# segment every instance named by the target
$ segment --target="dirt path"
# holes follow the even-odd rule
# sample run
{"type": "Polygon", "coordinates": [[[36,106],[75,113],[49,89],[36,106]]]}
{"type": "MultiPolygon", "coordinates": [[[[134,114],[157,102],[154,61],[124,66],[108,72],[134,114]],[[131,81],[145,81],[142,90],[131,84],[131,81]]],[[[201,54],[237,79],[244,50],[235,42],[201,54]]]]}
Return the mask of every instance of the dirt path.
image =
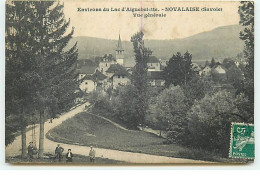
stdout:
{"type": "MultiPolygon", "coordinates": [[[[115,150],[98,148],[95,148],[96,152],[96,157],[107,158],[115,160],[124,161],[130,163],[210,163],[204,161],[185,159],[169,157],[152,155],[139,153],[127,152],[115,150]]],[[[64,121],[83,111],[86,105],[89,105],[89,103],[86,103],[60,116],[60,118],[53,120],[53,123],[45,122],[45,134],[51,129],[59,125],[64,121]]],[[[21,154],[21,136],[18,136],[11,145],[6,147],[6,157],[16,156],[21,154]]],[[[88,156],[90,148],[87,146],[82,146],[67,144],[60,144],[66,150],[70,148],[74,154],[84,155],[88,156]]],[[[45,137],[44,150],[45,153],[49,153],[54,154],[54,150],[58,143],[50,140],[45,137]]],[[[27,143],[31,142],[31,130],[26,133],[27,137],[27,143]]],[[[36,128],[36,135],[37,143],[38,145],[39,131],[39,125],[36,128]]]]}

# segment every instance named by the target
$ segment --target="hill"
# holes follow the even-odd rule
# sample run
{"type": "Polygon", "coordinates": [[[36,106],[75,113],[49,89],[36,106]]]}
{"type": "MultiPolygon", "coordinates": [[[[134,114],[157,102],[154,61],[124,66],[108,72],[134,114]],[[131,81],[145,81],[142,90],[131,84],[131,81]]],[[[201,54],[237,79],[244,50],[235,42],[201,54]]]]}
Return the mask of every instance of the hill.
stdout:
{"type": "MultiPolygon", "coordinates": [[[[189,51],[193,56],[193,61],[201,61],[210,60],[212,57],[217,58],[224,58],[231,57],[235,56],[243,51],[243,41],[239,39],[239,33],[243,28],[239,25],[232,25],[228,26],[224,26],[213,29],[215,30],[200,33],[186,38],[169,40],[145,40],[145,45],[153,51],[153,55],[159,58],[164,59],[168,59],[175,53],[179,51],[183,53],[184,52],[189,51]]],[[[115,49],[117,44],[117,40],[112,40],[90,37],[84,36],[79,37],[75,37],[71,40],[70,45],[78,41],[79,59],[90,59],[96,56],[101,56],[105,54],[115,54],[115,49]]],[[[128,58],[127,62],[134,62],[134,55],[131,41],[122,41],[123,48],[125,49],[125,54],[126,58],[128,58]]]]}

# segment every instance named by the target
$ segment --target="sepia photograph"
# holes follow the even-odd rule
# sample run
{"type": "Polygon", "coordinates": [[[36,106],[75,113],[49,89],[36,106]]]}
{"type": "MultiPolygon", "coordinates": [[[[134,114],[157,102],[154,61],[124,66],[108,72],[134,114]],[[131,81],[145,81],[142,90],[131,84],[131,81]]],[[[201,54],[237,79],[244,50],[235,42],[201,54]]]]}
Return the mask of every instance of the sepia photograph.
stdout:
{"type": "Polygon", "coordinates": [[[164,165],[187,164],[191,165],[244,164],[254,163],[255,155],[254,110],[254,1],[180,1],[134,0],[130,1],[78,0],[6,0],[5,7],[5,162],[11,165],[75,165],[98,166],[164,165]]]}

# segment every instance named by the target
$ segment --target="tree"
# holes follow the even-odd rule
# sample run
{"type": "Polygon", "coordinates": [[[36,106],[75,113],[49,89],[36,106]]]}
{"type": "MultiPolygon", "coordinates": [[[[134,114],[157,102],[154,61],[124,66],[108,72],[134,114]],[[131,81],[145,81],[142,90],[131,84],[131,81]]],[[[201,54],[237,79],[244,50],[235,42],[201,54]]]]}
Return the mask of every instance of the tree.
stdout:
{"type": "Polygon", "coordinates": [[[248,1],[242,1],[240,6],[238,12],[240,16],[240,25],[245,26],[244,30],[240,32],[240,39],[244,41],[245,45],[244,50],[244,56],[246,59],[247,63],[245,67],[244,75],[245,77],[244,81],[240,84],[238,84],[237,91],[238,94],[243,93],[247,96],[249,101],[248,102],[250,107],[252,107],[248,109],[248,113],[252,115],[250,116],[253,117],[254,115],[254,2],[248,1]]]}
{"type": "Polygon", "coordinates": [[[195,100],[201,100],[207,94],[211,94],[214,92],[213,83],[208,77],[200,77],[196,75],[197,76],[193,76],[191,80],[185,85],[182,86],[184,91],[186,103],[190,106],[192,106],[195,100]]]}
{"type": "MultiPolygon", "coordinates": [[[[20,124],[22,133],[22,156],[25,157],[26,153],[26,135],[25,131],[28,120],[24,117],[36,110],[40,115],[40,129],[39,152],[39,157],[43,157],[44,127],[44,122],[48,116],[53,115],[66,109],[74,100],[74,92],[77,85],[75,81],[76,74],[74,65],[77,59],[77,55],[76,43],[72,48],[66,49],[66,47],[73,34],[73,29],[69,34],[65,35],[69,22],[66,22],[63,12],[63,5],[52,1],[30,1],[26,2],[20,1],[16,1],[13,6],[7,6],[7,13],[6,48],[6,85],[8,89],[6,93],[7,99],[7,104],[12,106],[7,109],[8,113],[7,119],[14,113],[18,114],[20,124]]],[[[7,141],[13,141],[11,139],[7,141]]]]}
{"type": "Polygon", "coordinates": [[[139,105],[140,107],[139,97],[138,99],[139,94],[137,93],[139,93],[136,87],[132,85],[127,85],[125,86],[120,88],[119,91],[119,95],[116,97],[114,102],[115,104],[114,109],[115,107],[115,116],[121,120],[129,129],[137,129],[138,124],[141,123],[139,105]]]}
{"type": "Polygon", "coordinates": [[[211,59],[211,62],[209,66],[211,67],[211,68],[215,66],[216,63],[214,57],[211,59]]]}
{"type": "Polygon", "coordinates": [[[185,97],[184,92],[180,86],[175,86],[171,85],[170,87],[163,90],[157,98],[157,102],[155,106],[155,112],[158,123],[158,127],[159,126],[161,131],[171,131],[171,135],[170,139],[171,141],[182,142],[186,133],[187,129],[187,120],[186,118],[187,106],[185,102],[185,97]]]}
{"type": "Polygon", "coordinates": [[[30,113],[31,109],[33,109],[33,103],[32,105],[35,83],[39,83],[39,77],[33,73],[34,67],[30,64],[34,62],[33,61],[32,46],[30,42],[32,38],[30,31],[32,24],[32,18],[33,12],[30,8],[31,4],[32,3],[23,1],[19,2],[14,0],[13,5],[6,5],[6,31],[5,35],[6,47],[6,111],[6,145],[10,144],[14,139],[13,133],[17,131],[21,131],[22,143],[22,158],[25,158],[27,155],[26,144],[26,127],[28,123],[28,119],[26,114],[30,113]]]}
{"type": "Polygon", "coordinates": [[[147,100],[148,102],[147,95],[147,64],[149,57],[152,53],[152,51],[144,46],[143,36],[144,36],[143,32],[138,32],[131,37],[131,41],[133,44],[135,55],[135,60],[136,64],[133,70],[131,81],[135,88],[137,92],[136,99],[138,106],[136,106],[137,110],[136,108],[137,115],[140,119],[141,120],[137,120],[143,125],[144,125],[144,121],[148,105],[147,100]]]}
{"type": "Polygon", "coordinates": [[[205,67],[210,65],[209,61],[207,60],[206,59],[204,66],[205,67]]]}
{"type": "Polygon", "coordinates": [[[193,147],[197,147],[209,150],[218,150],[222,152],[227,154],[229,149],[230,131],[231,122],[241,120],[236,116],[230,115],[233,113],[237,113],[237,109],[234,103],[236,99],[229,92],[225,91],[219,91],[211,95],[207,94],[204,98],[200,100],[195,102],[188,114],[188,126],[190,133],[190,137],[193,147]]]}
{"type": "Polygon", "coordinates": [[[172,56],[167,65],[163,71],[163,73],[162,73],[164,78],[166,87],[168,87],[172,84],[176,86],[177,85],[187,84],[188,81],[192,78],[193,72],[192,68],[192,64],[191,59],[192,61],[192,55],[187,51],[184,55],[183,57],[180,52],[177,52],[177,54],[172,56]]]}
{"type": "Polygon", "coordinates": [[[239,82],[243,81],[243,73],[239,68],[235,66],[231,66],[227,71],[226,73],[227,77],[227,79],[230,83],[235,84],[239,83],[239,82]]]}
{"type": "Polygon", "coordinates": [[[230,69],[231,67],[235,67],[236,66],[234,61],[233,60],[229,58],[225,58],[222,63],[222,64],[226,69],[230,69]]]}
{"type": "Polygon", "coordinates": [[[76,75],[75,68],[75,64],[78,55],[76,47],[76,43],[72,48],[66,49],[66,47],[74,32],[73,28],[69,34],[65,35],[70,22],[65,20],[63,9],[64,6],[58,2],[50,1],[32,1],[32,7],[34,11],[34,16],[35,20],[33,24],[32,32],[34,47],[34,53],[37,58],[37,73],[41,78],[41,87],[38,86],[36,100],[37,108],[40,113],[40,128],[39,151],[39,157],[43,157],[44,135],[44,123],[47,117],[65,109],[67,107],[74,101],[74,92],[76,89],[76,85],[75,79],[76,75]]]}

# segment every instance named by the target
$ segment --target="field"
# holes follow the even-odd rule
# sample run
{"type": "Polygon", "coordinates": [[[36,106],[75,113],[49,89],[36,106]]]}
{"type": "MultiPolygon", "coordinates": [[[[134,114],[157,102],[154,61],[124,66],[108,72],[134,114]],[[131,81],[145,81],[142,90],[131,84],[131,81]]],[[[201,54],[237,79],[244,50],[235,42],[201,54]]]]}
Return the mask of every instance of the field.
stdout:
{"type": "Polygon", "coordinates": [[[193,159],[211,161],[220,161],[224,162],[229,160],[221,158],[216,154],[202,150],[192,149],[175,144],[164,144],[165,139],[160,137],[153,134],[142,131],[135,131],[125,130],[117,127],[113,124],[99,117],[92,115],[83,112],[64,122],[57,127],[51,130],[47,137],[54,141],[66,143],[71,144],[85,145],[89,146],[92,145],[96,147],[126,151],[142,153],[172,157],[193,159]]]}

